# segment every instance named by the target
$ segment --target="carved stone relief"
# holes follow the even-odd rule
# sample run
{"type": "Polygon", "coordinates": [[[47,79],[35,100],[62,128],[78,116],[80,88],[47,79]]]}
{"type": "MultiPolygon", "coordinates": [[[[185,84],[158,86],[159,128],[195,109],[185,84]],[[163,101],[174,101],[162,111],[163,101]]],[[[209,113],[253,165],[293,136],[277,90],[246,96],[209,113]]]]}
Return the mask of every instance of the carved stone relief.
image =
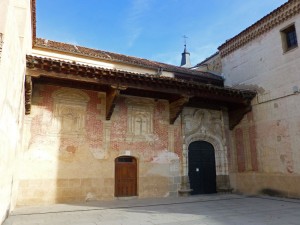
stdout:
{"type": "Polygon", "coordinates": [[[53,114],[51,132],[62,135],[80,135],[84,134],[86,117],[86,107],[89,100],[88,95],[83,92],[79,90],[71,89],[67,88],[63,88],[53,93],[52,98],[53,96],[53,114]]]}
{"type": "Polygon", "coordinates": [[[51,119],[49,130],[47,133],[54,138],[59,145],[59,160],[66,162],[72,162],[81,154],[78,147],[83,143],[86,137],[86,123],[87,105],[90,99],[88,95],[82,91],[76,89],[66,88],[61,88],[56,91],[52,93],[52,101],[53,113],[51,119]]]}
{"type": "Polygon", "coordinates": [[[127,141],[144,141],[146,140],[151,141],[153,138],[153,118],[154,106],[154,102],[155,101],[148,99],[131,98],[127,100],[128,109],[127,132],[127,141]]]}
{"type": "Polygon", "coordinates": [[[183,112],[183,126],[185,138],[184,139],[184,144],[183,155],[187,158],[189,144],[195,141],[206,141],[210,143],[214,146],[215,151],[216,165],[216,171],[217,175],[228,175],[228,169],[227,150],[225,141],[224,126],[222,115],[222,111],[216,111],[203,109],[185,108],[183,112]]]}

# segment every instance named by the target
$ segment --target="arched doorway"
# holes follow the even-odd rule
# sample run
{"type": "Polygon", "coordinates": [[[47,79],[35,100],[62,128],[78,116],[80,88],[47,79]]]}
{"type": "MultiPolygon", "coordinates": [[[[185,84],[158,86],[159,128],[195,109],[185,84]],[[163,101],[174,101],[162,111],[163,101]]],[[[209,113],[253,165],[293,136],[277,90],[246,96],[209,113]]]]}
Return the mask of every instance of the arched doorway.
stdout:
{"type": "Polygon", "coordinates": [[[216,193],[216,173],[215,154],[214,147],[210,143],[203,141],[195,141],[190,144],[188,148],[188,172],[190,183],[190,188],[194,190],[190,194],[205,194],[216,193]]]}
{"type": "Polygon", "coordinates": [[[137,196],[137,161],[134,157],[128,156],[121,156],[115,159],[115,196],[118,197],[122,197],[137,196]]]}

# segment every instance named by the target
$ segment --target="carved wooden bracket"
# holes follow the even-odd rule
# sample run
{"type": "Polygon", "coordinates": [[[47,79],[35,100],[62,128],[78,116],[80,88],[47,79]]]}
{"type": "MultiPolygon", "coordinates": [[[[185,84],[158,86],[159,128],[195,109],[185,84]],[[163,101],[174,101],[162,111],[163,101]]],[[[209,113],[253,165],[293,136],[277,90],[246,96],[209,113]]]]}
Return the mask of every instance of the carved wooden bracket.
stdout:
{"type": "Polygon", "coordinates": [[[31,76],[26,75],[25,78],[25,113],[26,115],[30,114],[31,110],[31,106],[32,92],[32,81],[31,76]]]}
{"type": "Polygon", "coordinates": [[[236,125],[243,119],[243,116],[252,110],[252,107],[250,103],[248,105],[241,107],[236,107],[235,109],[231,110],[228,111],[229,121],[229,126],[230,130],[233,130],[236,125]]]}
{"type": "Polygon", "coordinates": [[[189,97],[182,97],[177,100],[170,103],[169,107],[170,113],[170,124],[174,124],[175,121],[182,111],[185,104],[187,104],[189,100],[189,97]]]}
{"type": "Polygon", "coordinates": [[[110,89],[106,94],[106,120],[110,120],[114,110],[116,101],[118,97],[120,94],[120,90],[115,88],[110,88],[110,89]]]}

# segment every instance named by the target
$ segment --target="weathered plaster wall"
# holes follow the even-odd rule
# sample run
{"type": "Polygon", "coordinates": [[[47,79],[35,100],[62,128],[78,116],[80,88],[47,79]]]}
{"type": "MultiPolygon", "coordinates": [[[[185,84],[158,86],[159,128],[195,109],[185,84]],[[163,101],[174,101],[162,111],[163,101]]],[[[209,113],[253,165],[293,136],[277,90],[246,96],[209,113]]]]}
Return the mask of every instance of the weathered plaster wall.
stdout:
{"type": "Polygon", "coordinates": [[[110,121],[105,121],[105,93],[101,93],[53,86],[35,85],[33,94],[31,114],[26,117],[27,140],[20,170],[20,180],[18,200],[17,205],[47,204],[45,203],[83,201],[91,199],[114,199],[114,167],[115,158],[124,155],[130,155],[136,158],[138,163],[138,197],[156,197],[176,195],[179,183],[179,154],[181,147],[177,139],[181,134],[180,121],[176,121],[175,125],[169,125],[169,102],[162,100],[157,100],[124,96],[118,98],[114,112],[110,121]]]}
{"type": "Polygon", "coordinates": [[[216,74],[221,75],[222,71],[222,65],[221,58],[219,53],[215,53],[215,54],[203,62],[197,67],[196,68],[197,70],[205,72],[210,72],[216,74]]]}
{"type": "Polygon", "coordinates": [[[237,191],[254,194],[259,193],[265,193],[281,195],[293,197],[300,197],[300,185],[299,181],[300,173],[300,141],[299,137],[300,131],[300,108],[298,103],[300,99],[297,89],[300,85],[300,78],[299,74],[300,66],[300,51],[298,47],[285,53],[283,51],[280,30],[293,23],[295,23],[297,34],[298,42],[300,37],[300,16],[298,15],[276,27],[267,33],[255,39],[243,47],[236,50],[222,59],[223,71],[226,79],[225,84],[230,86],[254,89],[258,92],[257,98],[252,101],[253,112],[245,116],[242,122],[231,132],[231,136],[234,141],[233,145],[232,164],[231,173],[232,183],[237,191]]]}
{"type": "Polygon", "coordinates": [[[2,0],[0,3],[0,107],[0,157],[0,225],[7,214],[15,206],[15,200],[17,181],[17,165],[22,143],[22,132],[24,108],[24,91],[25,59],[25,54],[31,47],[30,24],[30,17],[29,0],[9,1],[11,0],[2,0]]]}

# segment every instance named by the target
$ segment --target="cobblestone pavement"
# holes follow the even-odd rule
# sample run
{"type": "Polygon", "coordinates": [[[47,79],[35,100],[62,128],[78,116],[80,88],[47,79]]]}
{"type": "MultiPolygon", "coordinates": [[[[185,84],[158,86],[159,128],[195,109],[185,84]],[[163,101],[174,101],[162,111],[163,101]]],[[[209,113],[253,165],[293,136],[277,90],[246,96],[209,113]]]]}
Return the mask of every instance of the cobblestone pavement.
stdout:
{"type": "Polygon", "coordinates": [[[186,197],[151,199],[132,199],[82,203],[83,204],[60,204],[48,206],[16,208],[3,225],[104,225],[151,225],[155,224],[174,225],[260,225],[282,225],[295,224],[300,225],[300,200],[286,199],[282,198],[251,196],[253,197],[231,194],[217,194],[213,195],[203,195],[186,197]]]}

